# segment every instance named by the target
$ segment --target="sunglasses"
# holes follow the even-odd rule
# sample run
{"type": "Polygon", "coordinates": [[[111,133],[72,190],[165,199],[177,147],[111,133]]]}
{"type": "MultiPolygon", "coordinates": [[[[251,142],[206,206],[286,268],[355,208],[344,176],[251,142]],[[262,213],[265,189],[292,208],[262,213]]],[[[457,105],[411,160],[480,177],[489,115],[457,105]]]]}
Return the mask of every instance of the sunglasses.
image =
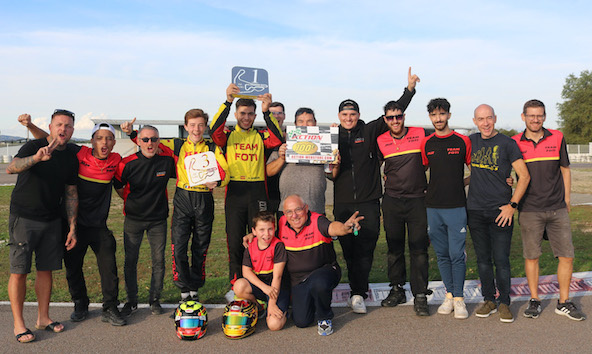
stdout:
{"type": "Polygon", "coordinates": [[[72,112],[67,110],[61,109],[55,109],[53,114],[52,117],[58,115],[65,115],[70,117],[74,119],[75,118],[75,114],[72,112]]]}
{"type": "Polygon", "coordinates": [[[391,121],[396,118],[396,120],[402,120],[404,116],[403,114],[401,114],[397,115],[385,116],[385,118],[387,121],[391,121]]]}
{"type": "Polygon", "coordinates": [[[143,137],[145,138],[141,138],[139,139],[146,143],[149,142],[149,141],[154,143],[158,141],[159,139],[159,137],[153,137],[147,138],[149,137],[143,137]]]}

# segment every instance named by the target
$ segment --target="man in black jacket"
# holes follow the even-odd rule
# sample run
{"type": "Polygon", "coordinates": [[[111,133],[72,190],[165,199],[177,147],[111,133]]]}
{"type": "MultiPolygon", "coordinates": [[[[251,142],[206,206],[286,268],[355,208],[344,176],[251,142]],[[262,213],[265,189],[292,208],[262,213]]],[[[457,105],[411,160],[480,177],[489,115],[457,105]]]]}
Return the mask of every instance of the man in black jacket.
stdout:
{"type": "MultiPolygon", "coordinates": [[[[373,259],[373,254],[380,231],[380,199],[382,195],[382,190],[376,141],[378,136],[388,130],[388,126],[381,117],[366,124],[360,117],[359,106],[355,101],[348,99],[339,104],[339,141],[340,163],[333,169],[332,174],[334,182],[334,216],[336,221],[345,222],[356,210],[366,217],[361,223],[361,229],[352,235],[339,238],[347,265],[351,294],[349,304],[355,313],[366,313],[366,307],[364,301],[368,296],[368,279],[373,259]]],[[[409,67],[408,84],[398,102],[402,109],[406,109],[415,93],[415,87],[419,79],[416,75],[412,75],[409,67]]]]}

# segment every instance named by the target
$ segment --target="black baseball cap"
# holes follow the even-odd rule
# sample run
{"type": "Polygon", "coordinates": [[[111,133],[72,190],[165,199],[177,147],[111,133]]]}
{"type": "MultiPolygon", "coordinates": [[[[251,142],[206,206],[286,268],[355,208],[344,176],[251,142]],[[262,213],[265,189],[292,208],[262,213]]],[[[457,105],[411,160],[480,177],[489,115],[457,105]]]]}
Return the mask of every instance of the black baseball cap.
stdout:
{"type": "Polygon", "coordinates": [[[359,113],[359,106],[354,100],[350,99],[347,99],[340,103],[339,108],[339,112],[343,111],[344,110],[353,110],[359,113]]]}

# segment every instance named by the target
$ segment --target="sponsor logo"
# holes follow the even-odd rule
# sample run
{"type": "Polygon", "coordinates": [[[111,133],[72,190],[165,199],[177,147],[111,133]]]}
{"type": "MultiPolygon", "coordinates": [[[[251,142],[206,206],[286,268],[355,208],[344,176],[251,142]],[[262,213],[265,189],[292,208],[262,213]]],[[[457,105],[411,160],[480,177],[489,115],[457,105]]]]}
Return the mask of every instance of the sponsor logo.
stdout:
{"type": "Polygon", "coordinates": [[[293,145],[292,149],[297,153],[301,155],[310,155],[316,153],[318,150],[318,146],[315,144],[311,142],[307,141],[300,141],[293,145]]]}

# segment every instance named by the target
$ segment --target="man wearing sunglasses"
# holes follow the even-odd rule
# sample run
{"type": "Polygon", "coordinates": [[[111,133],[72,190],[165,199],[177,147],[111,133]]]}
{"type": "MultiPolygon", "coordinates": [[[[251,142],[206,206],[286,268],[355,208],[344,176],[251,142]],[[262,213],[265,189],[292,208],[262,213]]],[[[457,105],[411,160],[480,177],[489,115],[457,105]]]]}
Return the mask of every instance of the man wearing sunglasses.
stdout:
{"type": "MultiPolygon", "coordinates": [[[[119,281],[115,256],[116,248],[116,242],[112,233],[107,227],[106,223],[111,205],[112,181],[116,170],[121,160],[121,155],[111,152],[116,142],[114,129],[109,123],[98,123],[93,129],[91,135],[92,148],[68,143],[67,148],[74,152],[79,162],[78,184],[79,206],[77,224],[78,241],[76,247],[64,255],[64,261],[69,289],[74,305],[74,310],[70,317],[73,322],[79,322],[85,320],[88,315],[89,300],[83,270],[84,259],[89,245],[94,252],[97,260],[97,264],[101,277],[101,286],[103,298],[102,320],[116,326],[126,325],[126,320],[121,315],[118,308],[119,281]]],[[[47,133],[32,123],[30,115],[20,115],[19,122],[23,125],[37,138],[47,137],[47,133]]]]}
{"type": "Polygon", "coordinates": [[[25,325],[23,314],[27,276],[31,271],[33,253],[35,253],[36,269],[35,288],[38,304],[38,315],[35,327],[58,333],[64,331],[64,325],[49,318],[49,305],[53,280],[52,271],[60,269],[64,250],[61,214],[62,206],[65,210],[69,228],[64,246],[68,252],[76,246],[76,224],[78,205],[77,181],[78,163],[75,154],[65,148],[74,131],[74,113],[64,110],[54,110],[49,127],[50,134],[45,138],[30,141],[23,145],[7,169],[7,173],[18,173],[18,178],[10,201],[9,232],[10,258],[10,276],[8,284],[8,291],[14,322],[14,334],[18,342],[25,343],[35,340],[35,336],[25,325]]]}
{"type": "MultiPolygon", "coordinates": [[[[380,199],[382,195],[382,189],[376,140],[378,136],[389,129],[382,116],[366,124],[360,117],[359,105],[349,98],[340,104],[338,117],[340,121],[339,132],[339,143],[340,163],[334,167],[331,176],[334,182],[334,215],[336,220],[344,222],[357,210],[366,217],[362,223],[362,229],[357,236],[349,235],[339,239],[347,266],[351,292],[349,303],[355,313],[366,313],[366,307],[364,301],[368,296],[368,280],[373,260],[373,256],[380,230],[380,199]]],[[[409,67],[408,78],[408,84],[398,102],[403,110],[407,107],[415,93],[415,87],[419,79],[416,75],[412,75],[409,67]]]]}
{"type": "Polygon", "coordinates": [[[387,262],[389,280],[392,288],[388,296],[381,302],[382,306],[392,307],[407,301],[403,286],[406,282],[405,233],[408,237],[410,264],[410,280],[411,290],[414,297],[414,309],[417,316],[429,316],[429,310],[427,302],[428,288],[428,251],[427,218],[425,204],[425,193],[427,186],[425,171],[422,163],[420,146],[427,133],[422,127],[405,127],[405,115],[400,105],[394,101],[389,101],[384,108],[384,121],[390,129],[378,137],[377,142],[379,149],[379,158],[384,161],[385,189],[382,204],[384,225],[388,247],[387,262]]]}
{"type": "Polygon", "coordinates": [[[160,301],[165,271],[164,260],[164,252],[166,243],[168,210],[167,186],[169,178],[175,178],[175,162],[172,156],[158,155],[159,133],[155,127],[146,124],[138,132],[138,143],[140,151],[123,159],[117,168],[114,185],[119,195],[124,197],[124,247],[125,251],[124,274],[127,296],[127,301],[121,312],[123,316],[128,316],[137,309],[138,298],[137,267],[140,247],[145,231],[150,244],[152,264],[152,274],[148,300],[153,314],[157,315],[162,313],[160,301]]]}

